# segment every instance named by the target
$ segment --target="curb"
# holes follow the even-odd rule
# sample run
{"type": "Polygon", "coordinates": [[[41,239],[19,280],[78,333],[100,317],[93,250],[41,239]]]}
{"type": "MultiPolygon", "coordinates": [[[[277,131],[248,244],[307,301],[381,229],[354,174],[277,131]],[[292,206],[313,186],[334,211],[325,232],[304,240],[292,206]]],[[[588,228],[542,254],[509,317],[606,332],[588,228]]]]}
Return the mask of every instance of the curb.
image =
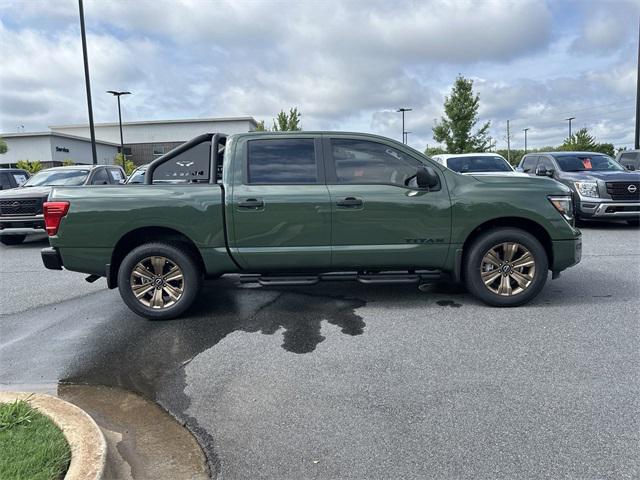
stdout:
{"type": "Polygon", "coordinates": [[[43,414],[50,418],[57,427],[61,429],[71,449],[71,461],[67,472],[64,480],[102,480],[105,468],[107,451],[107,445],[103,434],[96,423],[85,411],[74,405],[61,399],[45,394],[35,394],[24,392],[0,392],[0,403],[8,403],[18,400],[25,400],[43,414]]]}

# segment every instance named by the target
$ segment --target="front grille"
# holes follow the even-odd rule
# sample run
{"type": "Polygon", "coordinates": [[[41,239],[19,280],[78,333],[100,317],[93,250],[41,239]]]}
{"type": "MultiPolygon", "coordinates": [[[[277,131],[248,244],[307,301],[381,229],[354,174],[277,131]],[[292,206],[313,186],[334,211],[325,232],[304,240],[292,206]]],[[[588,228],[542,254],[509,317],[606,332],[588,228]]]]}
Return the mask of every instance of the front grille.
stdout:
{"type": "Polygon", "coordinates": [[[0,215],[5,216],[28,216],[41,214],[42,210],[43,198],[27,198],[25,199],[4,199],[0,200],[0,215]]]}
{"type": "Polygon", "coordinates": [[[640,182],[606,182],[606,186],[607,192],[613,200],[640,200],[640,182]],[[632,191],[635,186],[635,191],[631,192],[629,190],[630,186],[632,191]]]}

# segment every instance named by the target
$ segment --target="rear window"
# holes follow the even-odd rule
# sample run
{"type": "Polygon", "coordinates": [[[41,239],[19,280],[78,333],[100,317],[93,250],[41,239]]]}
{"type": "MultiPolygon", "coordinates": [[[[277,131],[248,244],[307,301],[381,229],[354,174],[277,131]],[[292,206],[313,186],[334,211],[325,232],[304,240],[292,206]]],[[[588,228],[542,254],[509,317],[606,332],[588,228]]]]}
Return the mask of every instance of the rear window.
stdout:
{"type": "Polygon", "coordinates": [[[255,184],[285,184],[318,183],[318,170],[315,156],[314,139],[266,139],[264,140],[248,140],[248,147],[247,170],[248,183],[255,184]]]}
{"type": "Polygon", "coordinates": [[[466,156],[464,157],[450,157],[447,161],[447,165],[450,169],[460,173],[475,172],[508,172],[512,171],[510,166],[501,156],[466,156]]]}

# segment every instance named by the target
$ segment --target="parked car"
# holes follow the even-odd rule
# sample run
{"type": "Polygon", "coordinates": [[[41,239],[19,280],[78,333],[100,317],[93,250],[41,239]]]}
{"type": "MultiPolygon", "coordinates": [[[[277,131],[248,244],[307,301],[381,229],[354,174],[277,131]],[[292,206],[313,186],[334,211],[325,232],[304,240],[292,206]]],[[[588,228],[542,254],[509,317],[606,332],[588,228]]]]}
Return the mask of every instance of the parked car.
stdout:
{"type": "Polygon", "coordinates": [[[30,175],[26,170],[15,168],[0,168],[0,190],[6,190],[16,188],[22,185],[29,179],[30,175]]]}
{"type": "Polygon", "coordinates": [[[126,177],[124,171],[121,167],[113,165],[77,165],[75,166],[56,167],[40,171],[31,177],[21,186],[17,188],[0,192],[0,243],[7,245],[14,245],[22,243],[28,235],[46,234],[43,212],[43,206],[54,186],[109,185],[121,184],[126,177]]]}
{"type": "Polygon", "coordinates": [[[619,151],[616,157],[616,161],[629,170],[636,171],[640,171],[640,150],[619,151]]]}
{"type": "Polygon", "coordinates": [[[473,174],[514,173],[514,169],[505,158],[498,154],[492,153],[469,153],[465,154],[439,154],[431,157],[439,163],[456,172],[464,174],[473,174]]]}
{"type": "Polygon", "coordinates": [[[240,278],[266,285],[311,285],[323,280],[356,280],[366,284],[431,281],[444,275],[465,284],[474,295],[487,304],[504,307],[521,305],[535,297],[544,286],[550,269],[554,277],[581,259],[581,234],[573,225],[571,192],[568,187],[544,177],[485,175],[476,177],[457,174],[402,143],[374,135],[318,132],[203,134],[153,161],[146,170],[144,185],[69,188],[55,187],[43,209],[51,247],[42,250],[43,265],[51,269],[66,269],[88,274],[88,282],[104,276],[110,289],[118,287],[125,303],[135,312],[152,320],[177,317],[193,303],[203,279],[229,273],[253,274],[240,278]],[[189,183],[152,185],[157,180],[188,179],[189,183]]]}
{"type": "Polygon", "coordinates": [[[539,152],[525,155],[516,169],[530,175],[547,176],[567,185],[574,192],[576,215],[577,219],[618,220],[625,220],[631,225],[638,226],[640,218],[640,172],[630,172],[612,158],[604,154],[593,152],[539,152]]]}

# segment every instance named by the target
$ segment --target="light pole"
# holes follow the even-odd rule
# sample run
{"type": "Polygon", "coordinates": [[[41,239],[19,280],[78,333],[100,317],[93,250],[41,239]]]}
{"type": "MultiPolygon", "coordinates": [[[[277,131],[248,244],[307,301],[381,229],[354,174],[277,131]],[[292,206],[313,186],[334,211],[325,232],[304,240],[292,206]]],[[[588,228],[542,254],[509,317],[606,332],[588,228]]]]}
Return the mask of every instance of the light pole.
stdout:
{"type": "Polygon", "coordinates": [[[523,129],[525,135],[524,152],[526,155],[527,151],[527,131],[531,128],[527,128],[523,129]]]}
{"type": "Polygon", "coordinates": [[[119,125],[121,145],[121,151],[123,162],[125,158],[123,140],[122,122],[120,96],[125,95],[131,94],[131,92],[125,91],[110,91],[105,92],[111,94],[117,97],[118,110],[119,120],[119,125]]]}
{"type": "Polygon", "coordinates": [[[402,114],[402,137],[403,143],[407,143],[405,141],[405,112],[412,111],[412,109],[410,108],[401,107],[395,112],[401,112],[402,114]]]}
{"type": "Polygon", "coordinates": [[[81,36],[83,52],[84,69],[85,77],[86,90],[88,110],[92,155],[92,162],[95,166],[97,163],[97,155],[95,139],[95,133],[92,108],[90,82],[87,48],[85,27],[83,5],[83,0],[78,0],[81,31],[81,36]]]}
{"type": "Polygon", "coordinates": [[[571,124],[572,120],[576,118],[574,117],[570,117],[564,120],[567,121],[568,121],[569,129],[569,135],[568,137],[570,141],[572,133],[571,124]]]}

